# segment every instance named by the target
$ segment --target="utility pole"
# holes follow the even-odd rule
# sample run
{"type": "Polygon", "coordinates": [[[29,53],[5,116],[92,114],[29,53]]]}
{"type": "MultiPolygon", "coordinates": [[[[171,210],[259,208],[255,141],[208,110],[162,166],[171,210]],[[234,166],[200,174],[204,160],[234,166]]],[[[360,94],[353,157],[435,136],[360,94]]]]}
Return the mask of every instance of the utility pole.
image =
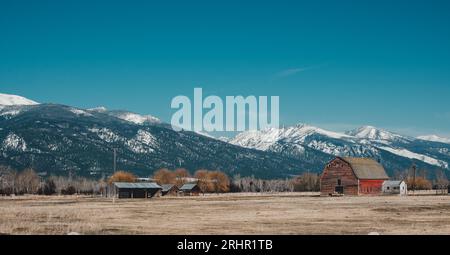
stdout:
{"type": "Polygon", "coordinates": [[[412,167],[413,169],[413,188],[412,186],[413,190],[413,194],[415,193],[416,185],[416,168],[417,168],[414,162],[412,167]]]}
{"type": "MultiPolygon", "coordinates": [[[[116,165],[117,157],[117,148],[113,148],[113,174],[115,174],[117,170],[117,163],[116,165]]],[[[111,191],[107,191],[108,195],[111,195],[111,193],[113,193],[112,196],[113,198],[113,203],[115,203],[116,190],[115,189],[113,186],[115,185],[113,183],[112,185],[108,185],[108,189],[111,189],[111,191]]]]}
{"type": "Polygon", "coordinates": [[[116,158],[117,160],[117,148],[113,148],[114,155],[113,160],[113,170],[115,174],[117,170],[116,158]]]}

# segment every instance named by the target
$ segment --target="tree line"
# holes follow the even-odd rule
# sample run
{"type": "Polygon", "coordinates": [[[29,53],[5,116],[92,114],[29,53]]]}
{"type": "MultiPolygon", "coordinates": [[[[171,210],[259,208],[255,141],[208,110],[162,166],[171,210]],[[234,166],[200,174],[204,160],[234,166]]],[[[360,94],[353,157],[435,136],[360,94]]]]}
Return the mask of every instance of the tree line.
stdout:
{"type": "Polygon", "coordinates": [[[253,177],[242,177],[239,175],[234,176],[231,183],[230,191],[233,192],[316,192],[320,191],[320,175],[312,173],[304,173],[302,175],[290,178],[283,179],[267,180],[260,179],[253,177]]]}
{"type": "Polygon", "coordinates": [[[55,195],[94,194],[100,194],[106,186],[102,180],[92,180],[82,177],[77,177],[51,176],[45,179],[39,176],[34,170],[29,168],[19,172],[9,167],[4,166],[0,166],[0,195],[22,195],[27,194],[50,195],[55,195]]]}
{"type": "MultiPolygon", "coordinates": [[[[285,179],[265,180],[253,177],[243,177],[236,175],[231,178],[221,171],[201,169],[197,171],[192,175],[187,169],[181,168],[173,170],[163,168],[155,172],[150,178],[160,185],[169,184],[173,184],[180,188],[187,183],[193,183],[197,184],[203,193],[223,193],[232,192],[232,193],[247,192],[316,192],[320,191],[320,175],[312,173],[305,173],[300,176],[285,179]]],[[[109,178],[108,183],[111,184],[115,182],[137,182],[137,177],[131,173],[123,171],[119,171],[109,178]]]]}
{"type": "MultiPolygon", "coordinates": [[[[289,179],[277,180],[264,180],[253,177],[241,177],[239,174],[231,178],[221,171],[202,169],[196,171],[192,176],[187,169],[182,168],[171,170],[165,168],[156,171],[150,178],[154,181],[161,185],[166,184],[172,184],[181,188],[185,183],[196,183],[203,193],[252,192],[287,192],[316,191],[320,191],[320,178],[318,174],[306,173],[300,176],[289,179]]],[[[0,195],[22,195],[27,194],[50,195],[72,195],[76,194],[89,195],[97,195],[104,194],[111,185],[115,182],[137,182],[138,178],[134,174],[124,171],[118,171],[110,177],[96,180],[75,176],[52,176],[45,178],[41,177],[32,169],[26,169],[20,172],[4,166],[0,166],[0,195]]]]}
{"type": "MultiPolygon", "coordinates": [[[[192,176],[187,169],[182,168],[171,170],[164,168],[156,171],[150,178],[154,181],[161,185],[166,184],[173,184],[180,188],[187,183],[196,183],[203,193],[252,192],[316,192],[320,191],[320,175],[315,173],[303,173],[302,175],[284,179],[268,180],[259,179],[254,177],[243,177],[236,175],[231,178],[221,171],[202,169],[196,171],[192,176]]],[[[107,188],[115,182],[137,182],[138,178],[130,172],[122,171],[117,172],[107,179],[94,180],[82,177],[73,176],[52,176],[45,178],[40,177],[33,169],[26,169],[20,172],[5,166],[0,166],[0,195],[19,195],[28,194],[51,195],[68,195],[81,194],[86,195],[105,194],[107,188]]],[[[394,175],[394,179],[399,180],[404,180],[410,189],[421,190],[442,189],[446,189],[450,183],[444,171],[437,171],[434,180],[428,180],[426,170],[416,170],[415,176],[411,169],[401,171],[395,171],[394,175]]]]}
{"type": "Polygon", "coordinates": [[[432,181],[427,177],[429,176],[427,171],[423,169],[420,169],[414,172],[414,169],[408,169],[401,171],[394,171],[394,179],[399,180],[404,180],[407,185],[409,190],[415,189],[416,190],[431,190],[433,189],[438,190],[443,189],[447,189],[450,183],[448,178],[445,172],[441,170],[436,171],[434,179],[432,181]]]}

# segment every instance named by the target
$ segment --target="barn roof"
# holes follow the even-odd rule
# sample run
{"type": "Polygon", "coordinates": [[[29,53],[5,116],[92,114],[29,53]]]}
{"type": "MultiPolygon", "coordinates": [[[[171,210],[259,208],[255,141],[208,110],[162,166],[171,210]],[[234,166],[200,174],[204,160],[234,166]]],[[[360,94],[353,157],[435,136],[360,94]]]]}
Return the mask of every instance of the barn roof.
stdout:
{"type": "Polygon", "coordinates": [[[171,184],[165,184],[161,185],[162,189],[163,192],[167,192],[171,190],[172,188],[176,187],[175,185],[171,184]]]}
{"type": "Polygon", "coordinates": [[[376,161],[372,159],[368,158],[362,158],[344,157],[346,158],[341,158],[348,163],[349,163],[358,179],[369,180],[367,179],[384,180],[388,180],[389,178],[384,169],[383,166],[376,161]]]}
{"type": "Polygon", "coordinates": [[[163,188],[156,183],[131,183],[121,182],[117,182],[113,184],[115,185],[115,187],[123,189],[161,189],[163,188]]]}
{"type": "Polygon", "coordinates": [[[198,185],[196,184],[186,184],[184,185],[179,189],[185,191],[189,191],[193,189],[198,185]]]}

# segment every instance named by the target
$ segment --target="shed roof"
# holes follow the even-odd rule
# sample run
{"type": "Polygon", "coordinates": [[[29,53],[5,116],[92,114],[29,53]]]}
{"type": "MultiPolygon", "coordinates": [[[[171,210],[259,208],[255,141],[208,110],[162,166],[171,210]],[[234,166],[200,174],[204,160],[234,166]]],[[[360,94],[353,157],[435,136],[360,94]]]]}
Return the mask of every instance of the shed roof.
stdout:
{"type": "Polygon", "coordinates": [[[402,181],[386,181],[382,184],[386,186],[392,186],[390,187],[395,186],[399,186],[404,182],[402,181]]]}
{"type": "Polygon", "coordinates": [[[376,180],[388,180],[389,178],[384,169],[383,166],[376,161],[372,159],[368,158],[362,158],[344,157],[346,158],[341,158],[348,163],[349,163],[358,179],[369,180],[373,179],[376,180]]]}
{"type": "Polygon", "coordinates": [[[161,184],[162,190],[163,192],[167,192],[171,190],[172,188],[176,187],[176,185],[170,184],[163,184],[162,186],[161,184]]]}
{"type": "Polygon", "coordinates": [[[185,184],[179,189],[184,191],[188,190],[188,191],[193,189],[198,185],[196,184],[185,184]]]}
{"type": "Polygon", "coordinates": [[[121,182],[117,182],[113,184],[116,186],[114,187],[125,189],[161,189],[163,188],[156,183],[131,183],[121,182]]]}

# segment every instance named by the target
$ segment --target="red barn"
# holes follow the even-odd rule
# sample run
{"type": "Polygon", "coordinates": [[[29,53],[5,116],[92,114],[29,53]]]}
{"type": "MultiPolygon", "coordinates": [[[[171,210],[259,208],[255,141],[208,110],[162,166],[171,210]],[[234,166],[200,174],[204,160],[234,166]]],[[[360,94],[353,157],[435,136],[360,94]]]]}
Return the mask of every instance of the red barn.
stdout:
{"type": "Polygon", "coordinates": [[[365,158],[347,158],[337,157],[327,164],[321,177],[321,196],[327,196],[337,194],[358,196],[359,195],[380,195],[382,192],[382,188],[383,182],[389,179],[382,165],[373,159],[365,158]]]}

